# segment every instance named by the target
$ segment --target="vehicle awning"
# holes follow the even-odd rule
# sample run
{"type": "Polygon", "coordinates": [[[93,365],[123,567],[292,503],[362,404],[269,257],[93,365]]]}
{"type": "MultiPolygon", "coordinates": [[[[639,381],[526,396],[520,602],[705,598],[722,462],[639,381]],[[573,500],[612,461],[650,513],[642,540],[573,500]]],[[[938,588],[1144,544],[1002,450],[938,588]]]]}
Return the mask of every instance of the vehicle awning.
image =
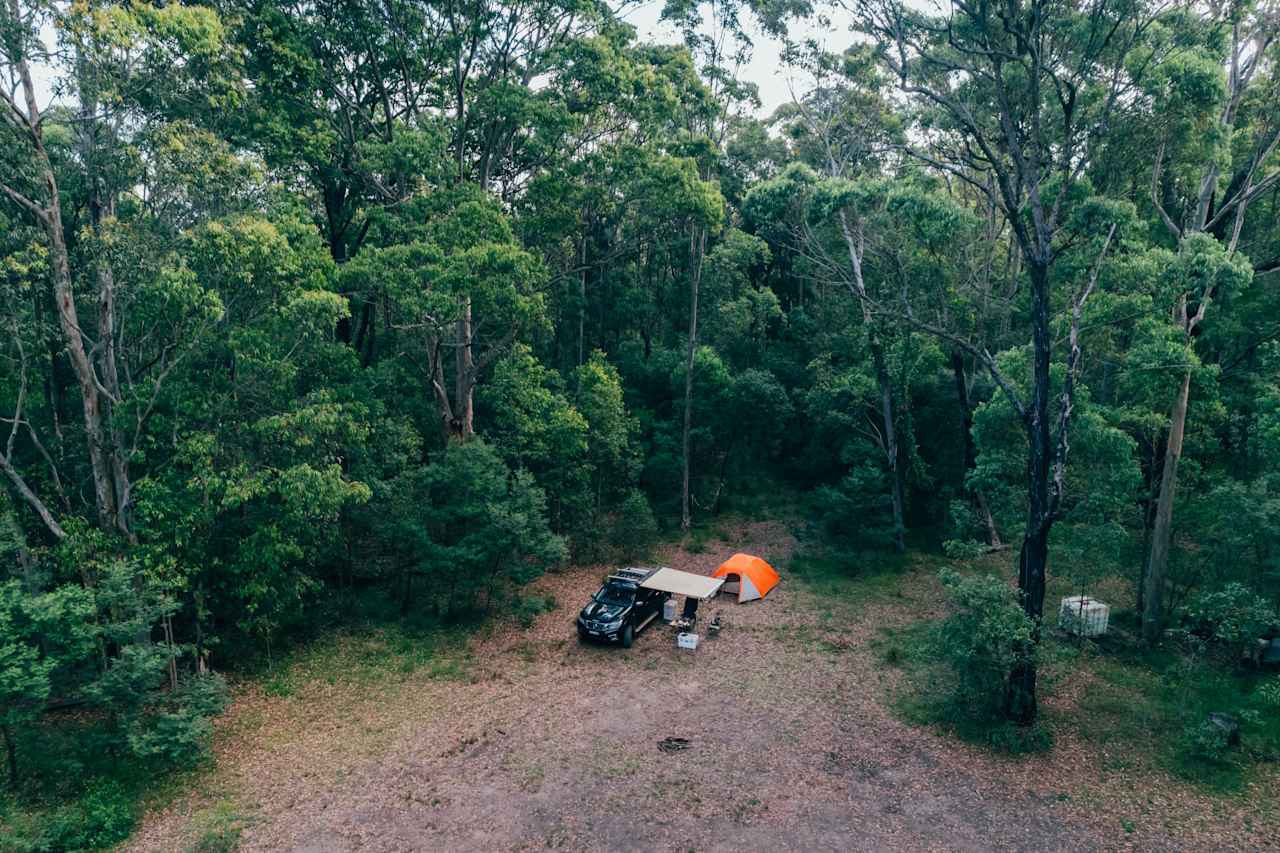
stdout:
{"type": "Polygon", "coordinates": [[[723,578],[714,578],[668,568],[662,568],[640,584],[642,587],[700,599],[706,599],[714,596],[725,582],[723,578]]]}

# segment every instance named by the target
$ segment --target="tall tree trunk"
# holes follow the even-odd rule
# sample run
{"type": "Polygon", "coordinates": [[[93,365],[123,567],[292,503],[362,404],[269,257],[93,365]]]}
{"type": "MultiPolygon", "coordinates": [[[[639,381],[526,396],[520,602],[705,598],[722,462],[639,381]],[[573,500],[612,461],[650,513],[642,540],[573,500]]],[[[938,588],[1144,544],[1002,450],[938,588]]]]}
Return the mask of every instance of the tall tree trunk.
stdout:
{"type": "MultiPolygon", "coordinates": [[[[108,445],[105,451],[109,454],[115,511],[112,528],[136,545],[137,538],[130,525],[131,483],[129,471],[129,454],[114,423],[113,400],[121,399],[117,361],[115,319],[115,282],[113,269],[106,258],[96,258],[96,268],[98,315],[96,361],[103,426],[103,439],[108,445]]],[[[104,190],[96,171],[97,154],[92,154],[85,159],[90,166],[89,182],[91,188],[89,204],[91,226],[96,236],[101,235],[103,220],[114,218],[116,201],[109,191],[104,190]]]]}
{"type": "Polygon", "coordinates": [[[970,496],[972,504],[979,514],[987,533],[988,545],[994,550],[1003,549],[1004,546],[982,489],[971,489],[968,484],[968,476],[976,467],[977,450],[973,437],[973,409],[964,367],[964,357],[961,351],[953,350],[951,354],[951,364],[957,392],[957,397],[961,413],[961,426],[963,453],[963,468],[961,476],[960,492],[970,496]]]}
{"type": "Polygon", "coordinates": [[[451,401],[448,393],[441,353],[441,341],[433,333],[428,339],[429,360],[428,383],[436,401],[442,440],[442,444],[447,445],[453,436],[455,420],[451,401]]]}
{"type": "Polygon", "coordinates": [[[884,453],[891,478],[891,499],[894,521],[894,539],[896,551],[905,552],[905,528],[903,491],[893,406],[891,380],[878,328],[870,307],[870,299],[864,280],[862,265],[865,249],[865,235],[860,225],[851,224],[847,212],[840,210],[839,219],[854,278],[849,286],[861,306],[864,326],[868,334],[879,391],[884,453]]]}
{"type": "MultiPolygon", "coordinates": [[[[1027,507],[1025,534],[1019,561],[1019,592],[1023,611],[1034,623],[1034,641],[1038,644],[1043,611],[1047,571],[1049,532],[1054,519],[1049,496],[1049,479],[1053,451],[1049,418],[1050,369],[1051,345],[1048,263],[1027,263],[1031,281],[1031,317],[1033,329],[1033,380],[1031,404],[1027,412],[1028,454],[1026,473],[1027,507]]],[[[1006,714],[1012,720],[1025,725],[1034,721],[1037,714],[1037,674],[1035,661],[1027,659],[1019,662],[1011,672],[1006,695],[1006,714]]]]}
{"type": "Polygon", "coordinates": [[[50,244],[50,259],[53,272],[57,312],[67,350],[80,390],[99,526],[105,530],[117,530],[117,509],[112,465],[108,453],[103,420],[102,397],[98,389],[93,366],[84,345],[62,225],[58,189],[51,167],[45,166],[45,181],[50,198],[45,230],[50,244]]]}
{"type": "Polygon", "coordinates": [[[1157,470],[1157,458],[1163,459],[1158,436],[1153,436],[1151,450],[1147,462],[1147,486],[1143,502],[1143,534],[1142,551],[1143,559],[1136,585],[1135,609],[1140,625],[1145,609],[1145,586],[1149,567],[1152,536],[1159,490],[1159,482],[1157,470]]]}
{"type": "MultiPolygon", "coordinates": [[[[905,529],[903,487],[896,430],[891,380],[883,347],[877,331],[871,325],[870,343],[877,380],[879,395],[880,412],[884,442],[883,449],[891,481],[891,498],[894,528],[893,536],[895,549],[898,553],[905,553],[905,529]]],[[[863,300],[864,319],[869,325],[873,322],[869,309],[863,300]]]]}
{"type": "Polygon", "coordinates": [[[1154,522],[1151,535],[1151,547],[1143,590],[1145,598],[1143,605],[1143,637],[1148,642],[1154,642],[1160,638],[1164,620],[1163,605],[1171,543],[1173,506],[1176,489],[1177,469],[1182,450],[1189,399],[1190,375],[1189,370],[1185,375],[1173,407],[1154,522]]]}
{"type": "Polygon", "coordinates": [[[682,513],[681,524],[682,530],[689,530],[691,526],[690,491],[690,440],[692,420],[692,396],[697,327],[699,292],[703,257],[705,250],[706,230],[698,226],[691,236],[690,252],[692,261],[691,278],[691,295],[684,396],[684,409],[682,435],[682,513]]]}
{"type": "Polygon", "coordinates": [[[0,733],[3,737],[6,749],[8,777],[8,786],[10,790],[16,792],[20,781],[16,750],[16,746],[10,725],[0,723],[0,733]]]}
{"type": "MultiPolygon", "coordinates": [[[[104,422],[103,396],[85,342],[77,307],[62,219],[59,188],[44,142],[42,117],[29,64],[25,58],[20,58],[14,66],[26,107],[25,122],[31,145],[31,154],[47,199],[44,205],[25,196],[4,184],[5,193],[32,213],[46,234],[55,306],[67,354],[81,391],[82,408],[99,525],[104,530],[118,530],[117,500],[111,453],[104,422]]],[[[9,11],[15,21],[21,19],[17,0],[10,0],[9,11]]]]}
{"type": "MultiPolygon", "coordinates": [[[[1034,643],[1039,643],[1039,627],[1043,611],[1048,548],[1048,530],[1042,530],[1024,540],[1019,559],[1019,589],[1024,611],[1036,621],[1034,643]]],[[[1026,726],[1034,721],[1038,712],[1037,687],[1037,668],[1033,660],[1020,660],[1011,671],[1006,693],[1006,716],[1013,721],[1026,726]]]]}
{"type": "Polygon", "coordinates": [[[580,265],[579,286],[578,328],[577,333],[577,366],[584,365],[585,319],[587,309],[586,288],[587,269],[586,264],[586,238],[585,233],[580,241],[579,261],[580,265]]]}
{"type": "Polygon", "coordinates": [[[455,364],[455,403],[453,437],[463,441],[469,440],[474,432],[474,394],[475,378],[474,361],[472,351],[472,309],[469,297],[464,297],[462,311],[457,323],[457,344],[455,364]]]}

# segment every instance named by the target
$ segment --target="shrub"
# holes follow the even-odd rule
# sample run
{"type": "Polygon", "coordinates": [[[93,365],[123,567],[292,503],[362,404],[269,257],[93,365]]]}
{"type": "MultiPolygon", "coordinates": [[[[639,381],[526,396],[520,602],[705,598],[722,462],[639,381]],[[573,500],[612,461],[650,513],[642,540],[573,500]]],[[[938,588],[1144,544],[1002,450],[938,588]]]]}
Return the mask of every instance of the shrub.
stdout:
{"type": "Polygon", "coordinates": [[[649,501],[644,492],[638,489],[630,489],[619,507],[611,532],[612,543],[619,553],[619,557],[624,560],[639,557],[652,541],[658,530],[657,522],[649,501]]]}
{"type": "Polygon", "coordinates": [[[139,717],[128,737],[130,748],[140,758],[154,759],[164,764],[176,766],[190,766],[208,755],[212,732],[211,718],[223,710],[228,699],[225,681],[218,674],[208,674],[191,678],[166,704],[165,708],[156,713],[139,717]]]}
{"type": "Polygon", "coordinates": [[[539,596],[522,597],[516,604],[515,613],[519,622],[523,628],[527,629],[532,627],[538,615],[554,610],[556,606],[556,599],[551,595],[539,596]]]}
{"type": "Polygon", "coordinates": [[[992,746],[1000,751],[1015,755],[1045,752],[1052,746],[1052,737],[1049,731],[1039,724],[1025,726],[1007,722],[993,728],[990,732],[989,739],[992,746]]]}
{"type": "Polygon", "coordinates": [[[957,611],[939,625],[933,638],[932,649],[937,658],[948,666],[955,676],[954,690],[949,703],[955,716],[976,719],[997,719],[1003,710],[1009,676],[1016,665],[1033,662],[1035,623],[1025,615],[1017,599],[1017,592],[1006,583],[994,577],[964,577],[951,570],[943,570],[939,575],[957,611]]]}
{"type": "Polygon", "coordinates": [[[208,746],[212,733],[212,725],[208,719],[187,709],[183,709],[176,712],[162,712],[145,719],[145,726],[129,734],[128,740],[131,750],[140,758],[153,759],[165,765],[186,766],[194,764],[208,753],[208,746]]]}
{"type": "Polygon", "coordinates": [[[1229,736],[1223,728],[1206,719],[1202,719],[1185,727],[1182,737],[1182,750],[1185,757],[1211,764],[1223,763],[1230,750],[1229,736]]]}
{"type": "Polygon", "coordinates": [[[968,502],[961,500],[951,500],[948,507],[948,524],[944,537],[943,550],[950,559],[961,560],[973,559],[987,552],[987,546],[981,539],[985,532],[976,512],[968,502]]]}
{"type": "Polygon", "coordinates": [[[95,849],[111,846],[125,839],[132,830],[136,819],[134,801],[116,781],[101,779],[91,783],[85,793],[76,804],[57,811],[48,821],[43,836],[35,849],[53,851],[95,849]]]}
{"type": "Polygon", "coordinates": [[[1280,631],[1280,617],[1264,598],[1239,582],[1229,584],[1220,591],[1202,595],[1191,605],[1183,609],[1182,620],[1188,631],[1204,640],[1231,645],[1245,644],[1280,631]]]}
{"type": "Polygon", "coordinates": [[[1266,708],[1280,709],[1280,676],[1276,676],[1258,687],[1256,695],[1259,703],[1266,708]]]}

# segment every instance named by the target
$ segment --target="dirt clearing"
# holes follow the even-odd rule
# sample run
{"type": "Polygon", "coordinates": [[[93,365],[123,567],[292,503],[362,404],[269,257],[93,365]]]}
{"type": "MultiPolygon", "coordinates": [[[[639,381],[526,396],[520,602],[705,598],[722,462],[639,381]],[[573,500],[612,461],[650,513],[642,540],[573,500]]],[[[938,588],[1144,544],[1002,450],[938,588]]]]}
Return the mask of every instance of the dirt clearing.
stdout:
{"type": "Polygon", "coordinates": [[[207,842],[210,814],[220,814],[244,850],[349,851],[661,850],[1202,850],[1271,849],[1278,837],[1274,818],[1252,815],[1247,798],[1210,799],[1173,780],[1111,773],[1088,746],[1061,737],[1051,755],[1006,760],[894,720],[883,703],[896,674],[877,661],[868,645],[883,624],[902,624],[933,612],[939,594],[931,576],[905,576],[893,593],[863,602],[823,599],[786,571],[794,540],[780,522],[729,525],[728,541],[710,541],[697,554],[674,548],[661,556],[663,564],[706,574],[737,549],[760,554],[778,566],[784,582],[763,601],[739,606],[726,596],[699,611],[703,619],[720,609],[726,629],[694,652],[679,651],[669,627],[650,627],[629,650],[578,645],[571,620],[599,583],[605,567],[581,568],[542,578],[533,590],[558,602],[528,630],[509,625],[471,642],[464,679],[428,666],[376,685],[331,676],[306,682],[289,696],[243,691],[217,729],[217,769],[197,777],[189,794],[148,818],[129,846],[136,850],[175,850],[207,842]],[[685,750],[659,749],[667,737],[688,740],[685,750]]]}

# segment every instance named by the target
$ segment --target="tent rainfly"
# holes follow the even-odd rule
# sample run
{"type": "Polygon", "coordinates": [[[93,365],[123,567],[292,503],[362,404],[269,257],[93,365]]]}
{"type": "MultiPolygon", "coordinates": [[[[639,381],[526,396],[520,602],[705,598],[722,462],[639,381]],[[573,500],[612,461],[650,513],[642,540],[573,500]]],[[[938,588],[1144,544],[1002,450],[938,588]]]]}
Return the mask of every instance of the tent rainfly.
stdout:
{"type": "Polygon", "coordinates": [[[763,598],[779,582],[780,578],[776,571],[761,558],[749,554],[737,553],[727,560],[713,573],[713,577],[727,580],[725,592],[737,592],[739,603],[763,598]]]}
{"type": "Polygon", "coordinates": [[[716,595],[725,582],[724,580],[663,567],[640,584],[644,588],[653,589],[697,599],[707,599],[716,595]]]}

